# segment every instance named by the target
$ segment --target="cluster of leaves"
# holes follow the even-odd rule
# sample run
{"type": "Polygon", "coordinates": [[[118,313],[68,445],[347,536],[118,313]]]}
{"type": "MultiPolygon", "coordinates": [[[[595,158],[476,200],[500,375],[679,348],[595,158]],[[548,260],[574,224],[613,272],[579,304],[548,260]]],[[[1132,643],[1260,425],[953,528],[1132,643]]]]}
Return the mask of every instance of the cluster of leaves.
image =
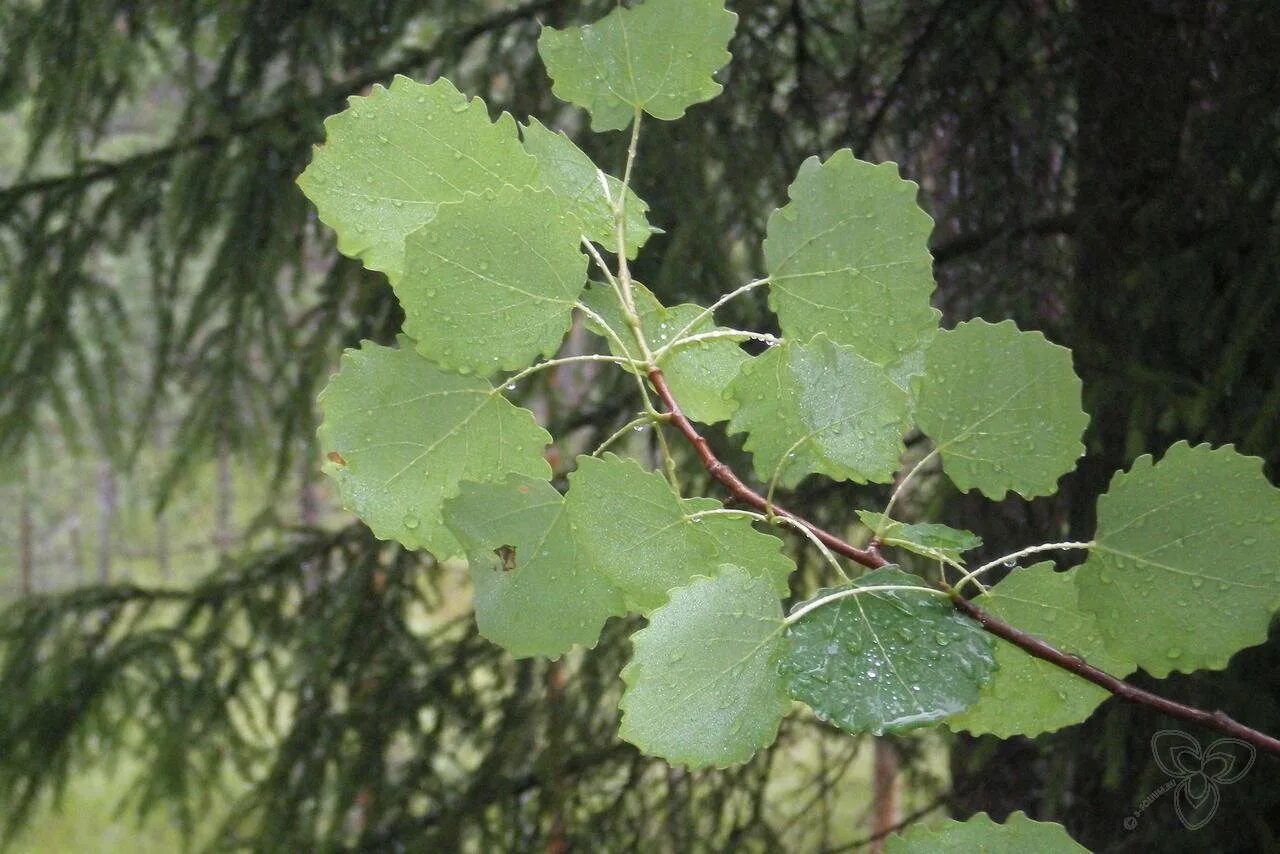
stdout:
{"type": "Polygon", "coordinates": [[[125,754],[134,760],[121,771],[121,809],[140,816],[157,810],[210,850],[539,850],[557,845],[586,850],[639,849],[659,838],[678,850],[691,838],[723,850],[745,842],[772,849],[829,829],[836,816],[815,809],[809,792],[843,779],[862,743],[796,719],[779,733],[779,748],[805,754],[817,744],[824,760],[788,770],[796,796],[778,785],[768,753],[736,768],[671,778],[669,766],[616,742],[618,671],[625,659],[628,621],[609,625],[596,649],[554,662],[512,658],[478,634],[470,617],[449,617],[430,562],[393,544],[378,543],[361,524],[329,534],[310,534],[215,573],[188,591],[123,585],[31,597],[0,614],[0,802],[5,806],[0,843],[7,845],[53,795],[73,809],[76,774],[87,765],[125,754]]]}
{"type": "MultiPolygon", "coordinates": [[[[544,31],[538,45],[558,96],[588,110],[595,130],[632,130],[623,178],[607,177],[570,140],[532,120],[522,127],[441,80],[425,85],[400,77],[327,122],[328,140],[299,181],[347,254],[387,276],[406,314],[399,348],[367,344],[349,353],[323,395],[320,440],[345,502],[379,536],[438,556],[468,558],[480,631],[518,656],[558,657],[576,645],[592,646],[609,618],[639,612],[649,623],[632,637],[633,657],[623,670],[621,735],[647,752],[686,766],[732,766],[772,742],[794,699],[848,732],[894,732],[935,723],[1003,736],[1047,731],[1085,719],[1105,694],[992,638],[949,601],[974,582],[979,606],[1121,677],[1140,667],[1155,676],[1223,666],[1234,651],[1261,642],[1280,600],[1280,495],[1262,476],[1259,462],[1228,449],[1175,444],[1158,463],[1146,456],[1111,482],[1092,542],[1031,546],[1012,557],[1067,547],[1089,549],[1086,564],[1067,575],[1037,565],[986,589],[978,579],[1001,561],[967,571],[962,555],[979,543],[967,532],[894,520],[892,506],[860,516],[878,542],[922,554],[962,574],[954,588],[939,589],[892,565],[821,591],[784,614],[791,565],[776,537],[757,528],[784,518],[728,508],[712,498],[682,496],[674,479],[602,450],[578,457],[564,494],[551,485],[547,432],[502,394],[533,372],[576,361],[613,362],[635,375],[650,422],[663,423],[644,378],[660,372],[693,419],[738,433],[769,496],[814,474],[856,483],[891,481],[902,464],[904,434],[918,429],[954,485],[991,497],[1048,495],[1077,461],[1086,420],[1069,352],[1011,324],[974,320],[943,331],[932,305],[931,222],[893,164],[866,164],[845,151],[804,162],[763,243],[767,274],[707,308],[663,305],[631,278],[627,265],[652,233],[644,204],[629,189],[642,116],[673,120],[716,93],[735,19],[717,0],[650,0],[578,29],[544,31]],[[713,311],[730,298],[766,285],[783,337],[716,327],[713,311]],[[557,356],[578,312],[609,352],[557,356]],[[752,357],[737,342],[762,339],[771,346],[752,357]],[[591,258],[607,282],[586,288],[591,258]],[[614,253],[616,276],[600,249],[614,253]]],[[[947,844],[963,848],[974,835],[1059,833],[1055,842],[1008,842],[1012,849],[1071,850],[1064,834],[1025,822],[983,828],[979,820],[944,831],[947,844]]]]}

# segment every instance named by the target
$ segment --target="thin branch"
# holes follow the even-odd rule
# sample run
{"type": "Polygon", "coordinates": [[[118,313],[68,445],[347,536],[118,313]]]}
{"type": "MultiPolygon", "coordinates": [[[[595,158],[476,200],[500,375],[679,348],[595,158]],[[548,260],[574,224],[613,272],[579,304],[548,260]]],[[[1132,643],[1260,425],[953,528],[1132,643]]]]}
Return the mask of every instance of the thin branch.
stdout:
{"type": "Polygon", "coordinates": [[[1092,542],[1059,542],[1030,546],[991,561],[963,575],[955,586],[956,593],[962,593],[965,585],[971,581],[976,581],[978,577],[998,566],[1012,567],[1020,558],[1047,551],[1079,549],[1092,549],[1096,544],[1092,542]]]}
{"type": "Polygon", "coordinates": [[[1003,225],[998,227],[980,229],[950,237],[934,244],[931,249],[935,265],[945,264],[967,255],[980,251],[1000,239],[1017,239],[1030,236],[1068,236],[1074,234],[1076,225],[1074,213],[1070,212],[1048,214],[1023,223],[1003,225]]]}
{"type": "Polygon", "coordinates": [[[985,630],[1013,644],[1033,656],[1070,672],[1129,702],[1150,708],[1174,718],[1202,725],[1239,739],[1280,757],[1280,740],[1236,721],[1221,711],[1208,711],[1173,701],[1125,682],[1089,664],[1080,657],[1066,653],[993,617],[959,595],[954,595],[952,599],[954,606],[980,623],[985,630]]]}
{"type": "MultiPolygon", "coordinates": [[[[984,611],[953,590],[947,590],[954,607],[978,622],[984,630],[1018,647],[1029,654],[1074,674],[1127,701],[1150,708],[1174,718],[1202,725],[1242,740],[1280,757],[1280,740],[1236,721],[1221,711],[1208,711],[1176,702],[1136,687],[1089,664],[1079,657],[1062,651],[1033,636],[1013,627],[984,611]]],[[[648,372],[650,383],[668,410],[667,417],[686,439],[709,474],[718,481],[738,500],[763,511],[769,509],[765,499],[745,484],[730,467],[717,458],[707,442],[683,413],[659,368],[651,367],[648,372]]],[[[809,521],[774,505],[771,512],[803,526],[831,550],[871,569],[887,565],[888,561],[875,551],[860,549],[809,521]]]]}
{"type": "Polygon", "coordinates": [[[877,568],[887,562],[872,551],[860,549],[776,504],[772,505],[761,495],[745,484],[730,467],[717,458],[707,442],[684,414],[674,397],[660,368],[651,367],[648,374],[651,385],[668,410],[669,423],[679,431],[693,448],[704,468],[739,501],[758,510],[789,519],[803,526],[832,551],[870,568],[877,568]]]}
{"type": "Polygon", "coordinates": [[[674,346],[677,341],[685,340],[684,336],[713,315],[716,310],[738,296],[747,293],[756,288],[768,283],[770,279],[766,277],[749,282],[725,294],[690,320],[683,328],[672,337],[672,341],[660,348],[654,355],[655,360],[660,360],[665,353],[674,346]]]}

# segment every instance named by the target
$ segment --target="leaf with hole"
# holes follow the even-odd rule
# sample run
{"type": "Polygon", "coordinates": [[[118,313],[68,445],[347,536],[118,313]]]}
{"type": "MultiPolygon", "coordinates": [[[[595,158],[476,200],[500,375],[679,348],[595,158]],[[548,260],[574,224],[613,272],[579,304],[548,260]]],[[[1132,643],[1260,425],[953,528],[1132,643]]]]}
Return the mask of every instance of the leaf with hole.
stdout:
{"type": "Polygon", "coordinates": [[[627,687],[620,704],[623,714],[619,736],[649,754],[689,767],[725,767],[747,761],[756,751],[774,742],[780,722],[791,706],[777,669],[784,647],[781,603],[768,582],[733,566],[723,566],[714,578],[693,578],[688,585],[671,591],[670,601],[650,615],[648,626],[633,635],[634,656],[621,675],[627,687]]]}
{"type": "MultiPolygon", "coordinates": [[[[622,191],[621,181],[600,171],[587,155],[563,133],[551,131],[532,117],[522,129],[523,147],[538,160],[538,177],[534,184],[551,190],[565,201],[567,211],[578,220],[582,233],[596,243],[612,251],[616,249],[615,220],[611,199],[620,199],[622,191]]],[[[648,205],[629,188],[626,192],[624,233],[628,258],[634,258],[653,232],[647,220],[648,205]]]]}
{"type": "Polygon", "coordinates": [[[939,313],[929,305],[934,283],[928,242],[933,220],[916,205],[917,184],[901,179],[895,163],[872,164],[855,159],[848,149],[841,149],[824,162],[813,156],[803,163],[789,191],[791,202],[770,215],[764,249],[770,280],[770,301],[786,338],[804,342],[821,333],[877,364],[891,368],[891,376],[905,390],[907,378],[918,369],[919,355],[937,329],[939,313]]]}
{"type": "Polygon", "coordinates": [[[905,523],[887,518],[882,514],[860,509],[857,514],[862,522],[875,533],[882,544],[902,548],[933,560],[959,563],[964,552],[978,548],[982,542],[981,538],[969,531],[956,529],[937,523],[905,523]]]}
{"type": "Polygon", "coordinates": [[[821,590],[792,613],[828,597],[846,593],[796,619],[788,631],[788,649],[781,668],[792,697],[809,705],[820,718],[852,733],[899,732],[935,723],[973,703],[994,667],[992,641],[977,623],[958,613],[948,601],[918,578],[890,565],[862,576],[847,587],[821,590]]]}
{"type": "Polygon", "coordinates": [[[394,539],[410,549],[426,549],[441,559],[463,554],[461,546],[443,524],[440,513],[445,500],[457,494],[461,481],[496,481],[512,473],[546,480],[552,473],[542,453],[551,438],[535,421],[531,412],[508,403],[482,379],[446,373],[411,350],[387,348],[367,342],[358,350],[347,350],[338,371],[318,399],[324,417],[317,436],[328,457],[323,470],[336,481],[345,507],[360,517],[380,539],[394,539]]]}
{"type": "MultiPolygon", "coordinates": [[[[945,722],[952,729],[1007,738],[1016,735],[1034,736],[1084,721],[1110,693],[1005,641],[998,641],[995,649],[996,672],[982,690],[977,702],[945,722]]],[[[1093,615],[1078,608],[1073,574],[1055,572],[1052,563],[1044,562],[1029,568],[1015,570],[986,593],[974,599],[974,604],[996,617],[1121,679],[1134,670],[1134,665],[1108,652],[1093,615]]]]}
{"type": "Polygon", "coordinates": [[[618,7],[594,24],[560,30],[543,28],[537,47],[552,81],[555,96],[589,110],[594,131],[621,130],[629,126],[637,109],[664,121],[680,118],[689,106],[715,98],[722,88],[711,76],[731,60],[727,47],[736,26],[737,16],[726,10],[722,0],[648,0],[630,8],[618,7]]]}
{"type": "Polygon", "coordinates": [[[1217,449],[1178,442],[1157,463],[1150,454],[1139,457],[1128,471],[1117,473],[1098,503],[1096,545],[1075,577],[1081,608],[1095,615],[1110,653],[1131,660],[1156,677],[1206,668],[1222,669],[1237,650],[1265,642],[1273,616],[1280,607],[1280,491],[1267,482],[1261,459],[1241,455],[1228,445],[1217,449]]]}
{"type": "Polygon", "coordinates": [[[607,618],[626,613],[622,592],[593,568],[580,546],[565,509],[563,497],[547,481],[513,475],[501,483],[463,483],[458,495],[444,505],[444,522],[466,549],[474,592],[474,604],[479,632],[519,658],[533,656],[558,657],[576,645],[593,647],[607,618]]]}
{"type": "Polygon", "coordinates": [[[754,467],[761,480],[793,487],[809,474],[820,473],[837,480],[887,482],[897,470],[903,449],[902,437],[907,421],[907,395],[891,381],[883,368],[821,335],[807,345],[786,341],[745,364],[727,392],[737,406],[729,425],[730,432],[747,434],[744,448],[752,454],[754,467]]]}
{"type": "Polygon", "coordinates": [[[508,187],[482,194],[467,194],[462,201],[441,206],[433,219],[406,240],[406,272],[393,286],[405,312],[404,328],[425,356],[448,370],[488,375],[497,371],[523,368],[557,350],[572,321],[572,310],[585,284],[587,259],[580,250],[579,223],[566,213],[563,200],[548,190],[508,187]]]}
{"type": "Polygon", "coordinates": [[[1072,469],[1084,450],[1081,437],[1089,419],[1081,407],[1081,382],[1073,370],[1070,350],[1048,342],[1040,332],[1021,332],[1010,320],[993,324],[978,319],[938,333],[926,354],[924,374],[919,382],[914,417],[921,430],[935,442],[946,474],[960,490],[978,489],[989,498],[1000,501],[1011,490],[1027,498],[1056,492],[1058,478],[1072,469]]]}
{"type": "Polygon", "coordinates": [[[316,148],[312,161],[297,182],[316,207],[320,219],[337,233],[339,251],[396,280],[404,268],[404,244],[407,236],[432,219],[441,204],[460,201],[466,192],[481,193],[509,184],[523,186],[533,182],[537,168],[536,160],[521,148],[514,120],[505,112],[493,123],[483,101],[462,95],[446,78],[424,85],[397,74],[389,88],[374,85],[367,96],[351,96],[348,109],[325,120],[326,142],[316,148]]]}

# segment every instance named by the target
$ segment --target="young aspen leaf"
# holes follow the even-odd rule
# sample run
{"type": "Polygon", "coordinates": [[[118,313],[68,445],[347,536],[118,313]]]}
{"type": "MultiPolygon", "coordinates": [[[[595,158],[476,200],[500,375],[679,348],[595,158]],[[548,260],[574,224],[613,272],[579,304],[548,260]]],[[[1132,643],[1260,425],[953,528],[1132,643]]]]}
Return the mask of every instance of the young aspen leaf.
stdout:
{"type": "MultiPolygon", "coordinates": [[[[1110,693],[1050,663],[1034,657],[1004,641],[998,641],[995,652],[996,672],[983,688],[976,703],[946,721],[947,727],[977,735],[987,733],[1003,738],[1019,735],[1033,736],[1084,721],[1110,693]]],[[[974,599],[974,605],[1065,652],[1074,654],[1116,677],[1122,678],[1133,671],[1136,665],[1108,653],[1093,615],[1077,607],[1073,572],[1057,573],[1049,561],[1015,571],[986,593],[974,599]]]]}
{"type": "Polygon", "coordinates": [[[745,364],[727,392],[738,408],[730,420],[729,431],[748,433],[744,448],[752,454],[756,473],[765,482],[775,480],[785,487],[794,487],[808,474],[821,473],[836,480],[887,482],[899,466],[908,411],[907,394],[895,385],[883,368],[821,335],[805,345],[786,341],[745,364]]]}
{"type": "Polygon", "coordinates": [[[984,813],[979,813],[964,821],[947,820],[934,827],[917,824],[903,833],[888,836],[885,849],[886,854],[1017,854],[1088,854],[1088,850],[1074,841],[1060,824],[1035,821],[1020,812],[1014,812],[1000,825],[984,813]]]}
{"type": "Polygon", "coordinates": [[[580,251],[580,229],[577,220],[567,214],[562,200],[550,191],[508,186],[481,194],[466,194],[461,201],[440,206],[432,220],[406,239],[406,272],[392,286],[405,311],[404,329],[421,353],[444,368],[462,373],[492,374],[497,371],[525,368],[541,356],[554,354],[571,324],[573,308],[586,282],[587,257],[580,251]]]}
{"type": "MultiPolygon", "coordinates": [[[[725,391],[750,357],[734,339],[720,338],[674,347],[663,355],[659,362],[669,386],[687,416],[704,424],[711,424],[728,419],[734,406],[725,396],[725,391]]],[[[637,314],[651,349],[661,348],[703,313],[702,306],[682,304],[667,308],[644,285],[633,283],[637,314]]],[[[609,286],[592,282],[581,301],[596,312],[630,347],[629,331],[617,298],[609,286]]],[[[684,337],[716,331],[714,320],[709,316],[690,328],[684,337]]],[[[615,355],[624,356],[610,336],[588,319],[588,327],[605,338],[615,355]]]]}
{"type": "Polygon", "coordinates": [[[818,717],[852,733],[904,731],[937,722],[974,702],[993,669],[992,640],[977,623],[958,613],[944,597],[932,595],[924,581],[891,565],[861,576],[848,587],[821,590],[793,611],[845,590],[886,586],[922,588],[919,593],[912,590],[875,590],[835,599],[804,614],[788,629],[788,649],[780,668],[792,697],[809,705],[818,717]]]}
{"type": "Polygon", "coordinates": [[[925,370],[916,392],[915,419],[920,429],[934,441],[945,473],[960,490],[977,489],[993,500],[1002,500],[1009,489],[1027,498],[1054,493],[1059,478],[1072,469],[1084,450],[1081,437],[1089,419],[1081,407],[1081,384],[1072,367],[1071,351],[1047,341],[1039,332],[1021,332],[1010,320],[994,324],[978,319],[938,333],[925,355],[925,370]]]}
{"type": "Polygon", "coordinates": [[[726,10],[722,0],[647,0],[631,8],[618,7],[594,24],[562,30],[543,28],[537,47],[553,83],[555,96],[589,110],[594,131],[626,129],[639,109],[663,121],[680,118],[689,106],[715,98],[723,88],[711,76],[731,60],[727,47],[736,26],[737,16],[726,10]]]}
{"type": "Polygon", "coordinates": [[[856,159],[848,149],[841,149],[824,163],[814,156],[804,162],[789,190],[790,202],[770,215],[764,249],[769,276],[770,304],[787,339],[806,341],[820,333],[882,367],[887,367],[899,386],[905,388],[907,376],[919,370],[919,354],[936,330],[940,314],[929,305],[934,286],[931,253],[927,247],[933,220],[916,204],[917,184],[901,179],[895,163],[870,164],[856,159]]]}
{"type": "Polygon", "coordinates": [[[899,547],[933,560],[959,562],[963,552],[978,548],[983,540],[971,532],[935,523],[905,523],[885,518],[882,514],[860,509],[857,513],[860,520],[873,531],[880,531],[879,539],[883,545],[899,547]]]}
{"type": "Polygon", "coordinates": [[[534,656],[558,657],[577,645],[593,647],[607,618],[626,613],[622,592],[592,569],[569,522],[562,496],[547,481],[515,475],[500,483],[463,483],[458,495],[445,503],[443,520],[466,549],[473,588],[476,618],[480,633],[518,658],[534,656]]]}
{"type": "MultiPolygon", "coordinates": [[[[605,176],[584,152],[562,133],[550,131],[533,117],[521,128],[523,145],[538,161],[538,176],[535,184],[553,191],[565,201],[568,212],[578,219],[582,233],[594,242],[612,250],[616,247],[615,220],[611,200],[618,201],[622,192],[621,181],[611,176],[605,176]]],[[[628,188],[624,207],[627,256],[633,259],[653,231],[647,220],[648,205],[628,188]]]]}
{"type": "Polygon", "coordinates": [[[1215,448],[1175,443],[1157,463],[1150,454],[1139,457],[1128,471],[1117,473],[1099,502],[1096,543],[1084,565],[1074,572],[1080,607],[1096,616],[1109,652],[1132,661],[1155,677],[1175,672],[1224,668],[1235,651],[1266,641],[1269,625],[1280,604],[1280,492],[1265,479],[1262,459],[1241,455],[1230,446],[1215,448]]]}
{"type": "Polygon", "coordinates": [[[508,184],[527,185],[534,180],[538,164],[520,145],[514,120],[505,112],[493,123],[482,100],[466,98],[446,78],[425,85],[397,75],[388,89],[376,84],[367,96],[352,96],[348,109],[325,120],[326,142],[316,148],[312,161],[297,182],[316,207],[320,220],[337,232],[338,250],[396,281],[403,269],[405,238],[431,219],[440,204],[461,201],[465,192],[482,193],[508,184]]]}
{"type": "Polygon", "coordinates": [[[328,456],[323,470],[336,481],[345,507],[361,518],[380,539],[395,539],[408,548],[428,550],[440,559],[462,555],[462,548],[440,519],[443,502],[457,493],[462,480],[489,481],[514,473],[547,480],[552,473],[542,454],[551,439],[527,410],[512,405],[481,379],[446,373],[411,350],[386,348],[366,341],[359,350],[345,351],[339,370],[318,398],[324,418],[318,432],[319,443],[328,456]]]}
{"type": "Polygon", "coordinates": [[[888,519],[881,513],[874,513],[868,510],[858,510],[858,517],[868,528],[879,532],[879,540],[885,545],[895,545],[933,561],[954,561],[959,563],[961,554],[972,551],[982,545],[982,538],[971,531],[964,531],[931,522],[916,522],[912,524],[888,519]]]}
{"type": "Polygon", "coordinates": [[[699,577],[672,591],[669,602],[651,614],[648,627],[633,634],[634,657],[621,673],[627,687],[620,704],[623,714],[619,736],[647,753],[679,765],[725,767],[743,762],[775,740],[779,723],[791,706],[777,668],[785,646],[781,604],[768,582],[733,566],[723,566],[714,578],[699,577]]]}
{"type": "Polygon", "coordinates": [[[601,458],[580,456],[576,470],[570,473],[566,504],[571,522],[578,527],[584,547],[595,569],[626,593],[630,605],[645,613],[665,603],[669,589],[687,584],[692,576],[712,574],[715,544],[699,533],[697,525],[685,512],[678,497],[659,473],[644,470],[636,462],[605,453],[601,458]]]}

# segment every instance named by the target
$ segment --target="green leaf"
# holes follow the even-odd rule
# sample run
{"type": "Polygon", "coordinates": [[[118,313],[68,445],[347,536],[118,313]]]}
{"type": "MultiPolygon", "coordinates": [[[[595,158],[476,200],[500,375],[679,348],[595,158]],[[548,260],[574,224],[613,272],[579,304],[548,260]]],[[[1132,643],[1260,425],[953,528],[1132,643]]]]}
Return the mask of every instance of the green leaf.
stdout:
{"type": "MultiPolygon", "coordinates": [[[[659,362],[671,390],[688,417],[705,425],[729,419],[734,405],[724,396],[727,388],[750,358],[735,340],[715,339],[676,347],[664,354],[659,362]]],[[[636,307],[642,329],[652,349],[660,348],[703,313],[702,306],[682,304],[667,308],[643,285],[633,282],[636,307]]],[[[614,292],[610,286],[592,283],[584,294],[583,302],[600,316],[631,346],[627,325],[614,292]]],[[[684,337],[717,330],[714,321],[709,316],[689,329],[684,337]]],[[[605,337],[615,355],[625,356],[595,323],[588,323],[592,330],[605,337]]]]}
{"type": "Polygon", "coordinates": [[[577,644],[593,647],[607,618],[626,613],[622,592],[592,568],[572,530],[562,497],[547,481],[514,475],[500,483],[463,483],[459,495],[444,504],[444,522],[466,548],[474,591],[474,604],[479,632],[518,658],[533,656],[559,657],[577,644]]]}
{"type": "MultiPolygon", "coordinates": [[[[563,133],[550,131],[532,116],[522,130],[524,148],[538,160],[538,185],[551,190],[565,201],[568,212],[578,219],[582,232],[593,241],[612,251],[616,248],[615,225],[613,209],[601,183],[602,175],[609,188],[609,196],[616,199],[622,192],[622,181],[600,171],[587,155],[563,133]]],[[[648,205],[628,188],[624,208],[626,219],[624,229],[628,257],[633,259],[653,231],[647,220],[648,205]]]]}
{"type": "Polygon", "coordinates": [[[1059,477],[1072,469],[1084,450],[1080,439],[1089,419],[1081,407],[1081,383],[1073,370],[1070,350],[1048,342],[1040,332],[1022,332],[1010,321],[993,324],[978,319],[937,334],[926,355],[926,368],[917,391],[914,417],[921,430],[935,441],[945,472],[960,490],[978,489],[990,499],[1001,500],[1009,489],[1027,498],[1054,493],[1059,477]]]}
{"type": "Polygon", "coordinates": [[[623,714],[619,736],[648,754],[659,756],[676,765],[725,767],[747,761],[758,750],[772,743],[790,703],[777,670],[784,646],[781,604],[767,582],[733,566],[724,566],[715,578],[694,578],[689,585],[671,591],[670,601],[651,615],[648,627],[632,635],[634,655],[621,674],[627,687],[620,704],[623,714]]]}
{"type": "Polygon", "coordinates": [[[445,79],[424,85],[397,74],[388,89],[376,84],[367,96],[350,97],[350,108],[325,120],[326,142],[316,149],[311,163],[297,181],[317,209],[319,218],[337,232],[339,251],[396,280],[403,268],[405,238],[430,220],[441,203],[461,201],[465,192],[494,191],[505,184],[526,185],[534,179],[538,163],[520,147],[514,120],[505,112],[493,123],[482,100],[467,98],[445,79]]]}
{"type": "Polygon", "coordinates": [[[1222,669],[1236,651],[1266,641],[1271,618],[1280,606],[1280,492],[1265,480],[1262,460],[1238,454],[1230,445],[1216,449],[1179,442],[1171,447],[1157,464],[1149,454],[1139,457],[1127,473],[1116,473],[1106,494],[1099,499],[1096,545],[1076,575],[1080,607],[1095,614],[1108,649],[1157,677],[1204,668],[1222,669]]]}
{"type": "Polygon", "coordinates": [[[553,92],[559,98],[589,110],[594,131],[621,130],[629,125],[639,109],[658,119],[673,120],[681,117],[689,106],[715,98],[722,88],[711,76],[731,60],[727,47],[735,29],[737,16],[727,11],[722,0],[650,0],[628,9],[619,7],[594,24],[562,30],[543,28],[537,47],[553,83],[553,92]]]}
{"type": "MultiPolygon", "coordinates": [[[[696,517],[694,521],[699,532],[713,541],[714,549],[711,561],[713,565],[732,564],[744,569],[751,575],[766,578],[779,598],[789,595],[789,578],[796,567],[794,561],[782,552],[784,544],[778,537],[757,530],[754,520],[745,516],[716,514],[696,517]]],[[[718,500],[707,498],[689,498],[682,501],[682,506],[687,516],[702,511],[724,509],[718,500]]]]}
{"type": "Polygon", "coordinates": [[[482,380],[445,373],[412,351],[392,349],[365,342],[359,350],[346,350],[339,371],[318,398],[324,419],[317,434],[328,458],[323,470],[336,481],[345,507],[360,517],[380,539],[394,539],[410,549],[427,549],[442,560],[462,553],[461,546],[440,520],[443,501],[457,494],[461,480],[494,481],[512,472],[546,480],[552,473],[542,453],[551,439],[527,410],[513,406],[482,380]]]}
{"type": "Polygon", "coordinates": [[[739,405],[730,422],[730,432],[749,434],[744,446],[753,456],[754,467],[761,480],[770,481],[778,471],[778,483],[792,488],[810,473],[821,473],[838,480],[882,482],[890,480],[897,469],[903,449],[902,439],[907,417],[907,395],[891,381],[883,368],[859,356],[853,349],[819,336],[806,345],[789,341],[771,348],[745,365],[729,388],[729,395],[739,405]]]}
{"type": "Polygon", "coordinates": [[[823,164],[814,156],[805,161],[789,191],[791,202],[770,215],[764,249],[770,280],[770,303],[787,338],[803,341],[824,333],[833,341],[853,347],[858,354],[882,366],[893,366],[891,373],[902,388],[938,325],[939,313],[929,305],[934,283],[928,242],[933,220],[916,205],[917,184],[900,179],[896,163],[871,164],[855,159],[850,151],[842,148],[823,164]]]}
{"type": "MultiPolygon", "coordinates": [[[[1014,735],[1032,736],[1084,721],[1110,693],[1001,640],[995,648],[996,672],[980,694],[976,703],[945,722],[952,729],[1007,738],[1014,735]]],[[[1052,563],[1045,562],[1026,569],[1016,570],[992,589],[974,600],[974,604],[991,614],[1065,652],[1074,654],[1120,679],[1132,672],[1135,665],[1111,655],[1106,649],[1093,615],[1078,609],[1073,574],[1055,572],[1052,563]]]]}
{"type": "Polygon", "coordinates": [[[577,469],[570,474],[565,506],[594,568],[623,590],[632,606],[645,613],[665,603],[669,589],[687,584],[694,575],[708,575],[714,568],[714,544],[699,532],[698,525],[686,515],[677,496],[660,474],[643,470],[636,462],[605,453],[601,458],[580,456],[577,469]]]}
{"type": "Polygon", "coordinates": [[[978,548],[982,542],[981,538],[966,530],[960,530],[936,523],[916,523],[910,524],[888,519],[881,514],[860,509],[857,514],[862,522],[878,534],[880,541],[886,545],[899,547],[933,560],[948,561],[959,563],[963,552],[978,548]]]}
{"type": "MultiPolygon", "coordinates": [[[[818,716],[852,733],[903,731],[937,722],[974,702],[993,668],[992,641],[978,624],[958,613],[946,598],[922,592],[887,590],[845,595],[809,612],[795,621],[788,632],[789,648],[781,667],[792,697],[810,705],[818,716]]],[[[843,590],[889,585],[928,588],[922,580],[889,565],[857,579],[848,587],[822,590],[793,611],[843,590]]]]}
{"type": "Polygon", "coordinates": [[[538,357],[554,354],[571,324],[573,307],[586,282],[586,256],[581,253],[578,222],[565,213],[562,200],[547,190],[506,187],[480,195],[467,194],[462,201],[441,206],[433,219],[406,240],[406,271],[393,286],[406,314],[404,328],[422,354],[448,370],[488,374],[527,367],[538,357]]]}
{"type": "Polygon", "coordinates": [[[984,813],[979,813],[963,822],[948,819],[935,827],[916,825],[904,833],[888,837],[885,852],[891,854],[1016,854],[1088,854],[1088,850],[1072,840],[1061,825],[1033,820],[1020,812],[1013,812],[1003,824],[998,824],[984,813]]]}

